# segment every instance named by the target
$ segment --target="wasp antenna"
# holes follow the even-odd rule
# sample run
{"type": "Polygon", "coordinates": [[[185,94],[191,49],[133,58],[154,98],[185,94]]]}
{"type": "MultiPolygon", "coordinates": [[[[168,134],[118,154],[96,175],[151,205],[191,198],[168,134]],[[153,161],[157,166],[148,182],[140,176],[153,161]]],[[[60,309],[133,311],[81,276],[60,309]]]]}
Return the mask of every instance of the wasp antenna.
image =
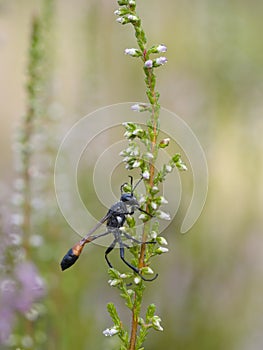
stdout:
{"type": "Polygon", "coordinates": [[[123,190],[124,186],[128,184],[126,181],[124,184],[122,184],[120,188],[121,194],[123,194],[123,190]]]}
{"type": "Polygon", "coordinates": [[[133,176],[129,175],[130,179],[131,193],[133,196],[133,190],[134,192],[133,185],[133,176]]]}
{"type": "Polygon", "coordinates": [[[132,190],[132,195],[134,191],[143,179],[143,177],[141,177],[136,184],[132,190]]]}

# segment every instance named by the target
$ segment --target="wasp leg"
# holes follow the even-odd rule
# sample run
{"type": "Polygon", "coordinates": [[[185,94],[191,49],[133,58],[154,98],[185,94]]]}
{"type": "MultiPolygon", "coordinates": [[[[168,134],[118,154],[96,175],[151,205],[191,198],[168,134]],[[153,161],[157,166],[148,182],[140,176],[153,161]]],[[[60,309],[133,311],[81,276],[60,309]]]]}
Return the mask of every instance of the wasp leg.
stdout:
{"type": "Polygon", "coordinates": [[[115,238],[113,242],[111,244],[107,249],[105,252],[105,258],[109,267],[111,268],[113,267],[109,260],[107,256],[108,256],[108,255],[114,248],[118,240],[115,238]]]}
{"type": "Polygon", "coordinates": [[[123,243],[121,242],[119,242],[120,246],[120,256],[123,262],[128,266],[135,272],[145,281],[151,281],[155,280],[158,276],[158,274],[156,274],[153,278],[149,279],[148,279],[141,275],[141,274],[138,268],[134,266],[127,261],[124,256],[124,250],[123,243]]]}
{"type": "Polygon", "coordinates": [[[144,242],[136,239],[130,235],[125,232],[122,232],[124,236],[128,239],[133,241],[138,244],[156,244],[156,241],[148,241],[144,242]]]}
{"type": "Polygon", "coordinates": [[[153,217],[155,216],[142,209],[138,207],[138,210],[143,213],[146,214],[151,217],[153,217]]]}

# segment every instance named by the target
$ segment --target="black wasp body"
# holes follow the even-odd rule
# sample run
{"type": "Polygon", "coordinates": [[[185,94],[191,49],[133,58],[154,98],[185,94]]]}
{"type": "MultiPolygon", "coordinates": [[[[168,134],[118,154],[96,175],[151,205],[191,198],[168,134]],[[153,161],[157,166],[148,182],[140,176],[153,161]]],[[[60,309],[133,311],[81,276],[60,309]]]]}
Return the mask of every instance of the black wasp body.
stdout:
{"type": "Polygon", "coordinates": [[[107,214],[108,217],[107,222],[107,226],[115,228],[119,228],[123,226],[125,222],[126,218],[126,215],[133,215],[135,210],[137,209],[141,210],[141,209],[138,202],[132,193],[125,193],[121,195],[120,201],[112,205],[107,214]]]}
{"type": "Polygon", "coordinates": [[[126,183],[121,186],[121,196],[120,200],[111,206],[107,213],[91,231],[68,251],[61,261],[61,268],[64,270],[72,266],[79,257],[85,244],[86,244],[98,238],[105,236],[109,234],[113,234],[114,240],[105,252],[105,258],[109,266],[112,267],[107,255],[113,250],[117,243],[119,244],[120,254],[122,261],[132,269],[132,270],[140,275],[142,279],[149,281],[154,280],[158,275],[151,279],[147,279],[141,275],[139,269],[128,262],[125,258],[124,253],[124,248],[128,246],[122,241],[122,236],[138,244],[147,243],[156,243],[154,242],[142,242],[138,240],[121,230],[126,220],[126,215],[133,215],[136,209],[150,216],[153,216],[142,209],[141,209],[137,200],[134,194],[134,190],[142,180],[141,178],[133,188],[133,179],[131,175],[131,193],[123,193],[123,187],[128,184],[126,183]],[[106,222],[107,232],[96,235],[92,235],[105,221],[106,222]]]}

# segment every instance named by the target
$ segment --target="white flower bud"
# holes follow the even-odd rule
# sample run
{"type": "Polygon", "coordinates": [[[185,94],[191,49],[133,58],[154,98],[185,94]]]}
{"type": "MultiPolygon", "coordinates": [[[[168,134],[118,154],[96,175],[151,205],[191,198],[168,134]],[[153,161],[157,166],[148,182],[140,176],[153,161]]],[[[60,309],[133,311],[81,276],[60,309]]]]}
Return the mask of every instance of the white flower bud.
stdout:
{"type": "Polygon", "coordinates": [[[183,163],[181,164],[180,165],[180,170],[186,171],[187,169],[186,165],[183,163]]]}
{"type": "Polygon", "coordinates": [[[146,68],[152,68],[153,66],[153,61],[151,60],[147,60],[144,65],[146,68]]]}
{"type": "Polygon", "coordinates": [[[166,57],[160,57],[155,60],[155,61],[157,65],[163,65],[168,61],[166,57]]]}
{"type": "Polygon", "coordinates": [[[161,219],[166,220],[171,220],[171,218],[169,214],[164,212],[160,210],[160,211],[157,212],[157,216],[161,219]]]}
{"type": "Polygon", "coordinates": [[[160,245],[168,245],[168,244],[165,238],[163,237],[158,237],[157,240],[160,245]]]}
{"type": "Polygon", "coordinates": [[[131,21],[137,21],[140,19],[138,17],[130,14],[130,15],[127,16],[127,18],[131,21]]]}
{"type": "Polygon", "coordinates": [[[167,47],[164,45],[160,44],[159,46],[158,44],[157,50],[159,53],[163,53],[167,51],[167,47]]]}
{"type": "Polygon", "coordinates": [[[153,231],[151,233],[151,238],[156,239],[157,237],[157,232],[153,231]]]}
{"type": "Polygon", "coordinates": [[[158,207],[157,203],[153,202],[151,202],[151,206],[155,211],[158,207]]]}
{"type": "Polygon", "coordinates": [[[160,197],[161,201],[161,204],[166,204],[169,202],[162,196],[160,197]]]}
{"type": "Polygon", "coordinates": [[[146,214],[142,213],[143,214],[140,214],[138,218],[141,220],[145,220],[148,216],[146,214]]]}
{"type": "Polygon", "coordinates": [[[139,104],[135,104],[131,106],[131,109],[134,111],[139,112],[141,108],[139,104]]]}
{"type": "Polygon", "coordinates": [[[163,331],[163,328],[160,324],[161,320],[159,316],[154,316],[152,319],[152,323],[155,329],[161,331],[163,331]]]}
{"type": "Polygon", "coordinates": [[[141,282],[141,278],[137,276],[134,278],[134,283],[137,284],[139,284],[141,282]]]}
{"type": "Polygon", "coordinates": [[[116,335],[119,331],[114,327],[110,328],[107,328],[107,329],[103,331],[103,333],[106,337],[111,336],[112,336],[116,335]]]}
{"type": "Polygon", "coordinates": [[[128,55],[132,56],[137,55],[138,51],[137,49],[133,48],[127,48],[127,50],[126,48],[124,52],[127,56],[128,55]]]}
{"type": "Polygon", "coordinates": [[[166,165],[165,168],[168,173],[172,172],[172,168],[173,169],[171,165],[166,165]]]}
{"type": "Polygon", "coordinates": [[[121,24],[123,24],[125,21],[126,20],[122,17],[120,17],[116,19],[116,23],[117,22],[121,24]]]}
{"type": "Polygon", "coordinates": [[[145,170],[142,174],[142,176],[143,178],[148,180],[150,178],[150,174],[148,170],[145,170]]]}
{"type": "Polygon", "coordinates": [[[147,152],[145,155],[147,158],[152,159],[154,158],[153,154],[151,152],[147,152]]]}
{"type": "Polygon", "coordinates": [[[108,282],[110,286],[115,286],[119,284],[121,282],[117,279],[112,279],[114,280],[109,280],[108,282]]]}
{"type": "Polygon", "coordinates": [[[133,163],[132,167],[135,168],[139,167],[141,164],[141,162],[137,160],[133,163]]]}
{"type": "Polygon", "coordinates": [[[158,254],[166,253],[170,250],[168,248],[162,247],[158,247],[155,252],[158,254]]]}
{"type": "Polygon", "coordinates": [[[149,267],[144,267],[143,269],[142,267],[142,271],[146,274],[154,274],[154,271],[149,267]]]}

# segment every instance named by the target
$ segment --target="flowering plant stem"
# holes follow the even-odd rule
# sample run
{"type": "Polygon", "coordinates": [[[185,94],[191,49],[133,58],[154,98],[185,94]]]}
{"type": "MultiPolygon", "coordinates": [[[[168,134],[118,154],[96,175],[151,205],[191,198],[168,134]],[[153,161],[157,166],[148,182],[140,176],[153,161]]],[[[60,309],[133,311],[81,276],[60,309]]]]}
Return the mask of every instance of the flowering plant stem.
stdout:
{"type": "MultiPolygon", "coordinates": [[[[143,54],[142,56],[142,60],[144,64],[145,80],[147,90],[146,91],[151,108],[151,120],[152,128],[151,149],[151,153],[156,156],[156,145],[158,133],[159,114],[160,106],[158,102],[159,97],[159,93],[155,89],[155,85],[156,79],[154,74],[153,67],[145,67],[145,63],[149,58],[149,53],[147,52],[146,43],[147,43],[145,34],[143,30],[140,25],[140,20],[138,25],[134,25],[138,46],[140,47],[143,54]]],[[[129,350],[134,350],[136,345],[136,341],[138,325],[138,319],[140,314],[141,304],[139,301],[142,300],[142,295],[143,291],[139,294],[135,292],[133,305],[132,312],[132,319],[130,339],[129,350]]],[[[150,223],[149,221],[144,224],[144,228],[142,237],[142,241],[139,258],[139,269],[145,266],[145,256],[146,242],[150,228],[150,223]]],[[[147,193],[146,191],[146,196],[150,196],[149,188],[152,188],[154,179],[155,172],[154,161],[155,156],[149,163],[149,185],[147,193]]],[[[149,212],[150,210],[148,202],[146,206],[146,211],[149,212]]]]}
{"type": "MultiPolygon", "coordinates": [[[[166,175],[176,167],[181,170],[187,170],[178,153],[172,156],[168,164],[164,164],[161,170],[157,170],[155,166],[159,151],[159,149],[169,146],[169,138],[159,140],[160,122],[160,113],[159,94],[156,90],[156,80],[155,69],[167,63],[166,57],[152,58],[152,55],[166,52],[167,48],[161,44],[148,48],[146,36],[141,24],[141,20],[136,11],[136,0],[118,0],[119,9],[114,12],[118,16],[117,22],[124,25],[131,24],[135,31],[138,48],[127,48],[124,53],[130,56],[141,59],[145,76],[146,92],[148,103],[139,103],[132,106],[133,110],[139,112],[148,112],[150,116],[144,127],[129,121],[123,124],[126,130],[124,135],[130,144],[119,154],[124,157],[123,161],[128,170],[140,168],[145,187],[145,194],[139,201],[144,212],[139,217],[144,223],[142,235],[140,239],[141,244],[128,247],[134,258],[132,262],[140,272],[133,280],[134,284],[124,281],[133,277],[133,273],[123,274],[114,269],[109,269],[110,285],[119,289],[121,294],[132,314],[130,335],[125,329],[112,302],[107,307],[115,326],[103,332],[107,336],[118,335],[122,342],[120,350],[144,350],[142,346],[150,328],[160,331],[164,330],[160,324],[161,318],[155,314],[155,304],[150,304],[146,311],[145,320],[141,316],[141,310],[143,295],[145,287],[143,274],[154,274],[153,270],[149,267],[152,257],[167,252],[167,248],[160,245],[167,245],[166,240],[158,235],[158,222],[155,218],[170,220],[170,216],[158,208],[163,204],[167,203],[163,196],[159,196],[159,184],[165,180],[166,175]]],[[[130,235],[136,236],[135,218],[126,216],[127,226],[123,229],[128,231],[130,235]]],[[[134,191],[128,187],[127,192],[134,191]]]]}

